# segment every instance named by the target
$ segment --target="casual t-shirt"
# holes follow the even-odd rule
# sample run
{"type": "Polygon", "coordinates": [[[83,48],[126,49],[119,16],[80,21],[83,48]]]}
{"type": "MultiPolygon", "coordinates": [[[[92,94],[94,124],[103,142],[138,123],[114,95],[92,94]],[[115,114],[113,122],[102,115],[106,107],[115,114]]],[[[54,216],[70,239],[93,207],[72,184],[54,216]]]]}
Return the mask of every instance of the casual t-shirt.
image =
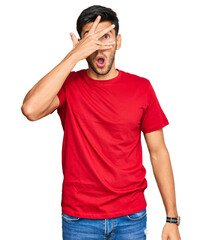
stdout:
{"type": "Polygon", "coordinates": [[[119,73],[117,77],[109,80],[96,80],[88,77],[87,68],[76,72],[72,71],[69,75],[58,93],[60,104],[57,110],[60,117],[64,133],[62,151],[62,164],[64,176],[62,194],[62,212],[69,215],[82,218],[103,219],[117,217],[137,212],[145,209],[147,205],[144,195],[144,191],[147,186],[147,182],[145,178],[146,171],[143,165],[142,160],[141,132],[148,133],[160,129],[169,124],[167,119],[159,103],[153,88],[149,80],[145,78],[132,74],[117,69],[119,73]]]}

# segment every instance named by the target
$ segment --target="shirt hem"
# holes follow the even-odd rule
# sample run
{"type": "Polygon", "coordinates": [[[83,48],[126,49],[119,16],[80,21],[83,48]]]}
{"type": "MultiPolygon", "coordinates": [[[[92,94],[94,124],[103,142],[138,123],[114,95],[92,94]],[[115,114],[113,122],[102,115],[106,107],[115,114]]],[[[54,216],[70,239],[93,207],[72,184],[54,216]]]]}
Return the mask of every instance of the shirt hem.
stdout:
{"type": "Polygon", "coordinates": [[[127,210],[114,213],[114,212],[110,214],[109,213],[105,214],[107,213],[90,214],[82,213],[71,211],[66,211],[64,208],[62,211],[64,214],[80,218],[86,218],[97,219],[101,219],[114,218],[123,216],[131,214],[136,213],[143,210],[147,207],[147,203],[145,203],[137,208],[129,209],[127,210]]]}

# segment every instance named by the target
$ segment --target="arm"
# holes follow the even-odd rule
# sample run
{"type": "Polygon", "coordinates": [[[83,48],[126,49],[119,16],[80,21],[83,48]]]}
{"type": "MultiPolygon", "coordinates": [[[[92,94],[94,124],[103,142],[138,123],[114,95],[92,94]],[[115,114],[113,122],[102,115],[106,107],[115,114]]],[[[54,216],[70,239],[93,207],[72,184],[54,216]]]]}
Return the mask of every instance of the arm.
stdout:
{"type": "Polygon", "coordinates": [[[38,82],[34,86],[26,95],[23,101],[23,105],[22,105],[21,109],[23,113],[28,119],[32,121],[37,120],[48,114],[56,109],[59,105],[59,100],[57,94],[62,86],[66,78],[69,74],[78,61],[76,56],[71,51],[58,65],[47,74],[38,82]]]}
{"type": "MultiPolygon", "coordinates": [[[[176,204],[175,188],[174,184],[174,180],[173,173],[169,153],[166,147],[163,134],[163,129],[159,130],[144,134],[144,135],[150,155],[151,162],[154,174],[160,193],[162,197],[166,212],[168,217],[177,217],[178,215],[176,204]]],[[[177,225],[172,223],[166,223],[162,235],[162,239],[165,240],[171,239],[174,240],[179,240],[180,237],[177,225]]]]}
{"type": "Polygon", "coordinates": [[[21,109],[23,113],[28,119],[32,121],[37,120],[47,115],[55,110],[59,105],[59,100],[57,96],[58,93],[66,79],[78,61],[82,60],[86,58],[94,52],[98,50],[103,50],[111,48],[112,45],[116,43],[112,42],[108,43],[104,43],[98,39],[115,27],[114,25],[96,32],[97,25],[99,24],[100,18],[99,16],[95,21],[89,31],[82,40],[77,40],[74,34],[70,34],[73,42],[73,48],[71,52],[53,69],[47,74],[38,82],[34,86],[27,94],[24,99],[21,109]]]}

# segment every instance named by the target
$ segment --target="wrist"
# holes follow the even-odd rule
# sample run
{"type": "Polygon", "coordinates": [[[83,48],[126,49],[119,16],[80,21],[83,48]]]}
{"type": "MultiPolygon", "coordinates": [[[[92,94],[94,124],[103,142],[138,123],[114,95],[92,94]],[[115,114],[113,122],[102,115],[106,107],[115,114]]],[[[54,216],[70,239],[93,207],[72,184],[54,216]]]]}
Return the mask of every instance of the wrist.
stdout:
{"type": "Polygon", "coordinates": [[[171,208],[173,209],[166,210],[166,213],[167,217],[173,217],[177,218],[178,216],[177,208],[175,207],[171,208]]]}
{"type": "Polygon", "coordinates": [[[80,60],[79,57],[79,55],[75,50],[74,52],[74,48],[73,50],[69,52],[65,58],[64,57],[63,61],[67,61],[73,63],[71,64],[75,66],[80,60]]]}
{"type": "Polygon", "coordinates": [[[76,63],[80,61],[81,60],[83,59],[80,58],[80,54],[75,48],[71,50],[69,54],[70,54],[70,56],[74,59],[72,60],[76,61],[76,63]]]}
{"type": "Polygon", "coordinates": [[[174,224],[179,226],[180,224],[181,219],[179,215],[178,217],[166,217],[166,223],[174,224]]]}
{"type": "Polygon", "coordinates": [[[169,217],[177,218],[178,217],[178,213],[176,213],[170,212],[172,213],[167,213],[166,216],[169,217]]]}

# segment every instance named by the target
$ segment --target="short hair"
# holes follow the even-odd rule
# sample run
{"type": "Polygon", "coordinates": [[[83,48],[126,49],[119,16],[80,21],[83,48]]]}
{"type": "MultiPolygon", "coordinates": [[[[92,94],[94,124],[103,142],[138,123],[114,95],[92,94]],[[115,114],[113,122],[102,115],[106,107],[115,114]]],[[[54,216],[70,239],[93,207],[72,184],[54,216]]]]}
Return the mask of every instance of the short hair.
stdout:
{"type": "Polygon", "coordinates": [[[94,5],[92,6],[87,8],[83,10],[77,20],[77,31],[81,39],[81,33],[84,25],[90,22],[94,22],[98,15],[102,16],[100,22],[107,21],[112,22],[110,23],[115,24],[115,32],[116,36],[118,35],[119,27],[119,21],[116,12],[115,12],[110,8],[98,5],[94,5]]]}

